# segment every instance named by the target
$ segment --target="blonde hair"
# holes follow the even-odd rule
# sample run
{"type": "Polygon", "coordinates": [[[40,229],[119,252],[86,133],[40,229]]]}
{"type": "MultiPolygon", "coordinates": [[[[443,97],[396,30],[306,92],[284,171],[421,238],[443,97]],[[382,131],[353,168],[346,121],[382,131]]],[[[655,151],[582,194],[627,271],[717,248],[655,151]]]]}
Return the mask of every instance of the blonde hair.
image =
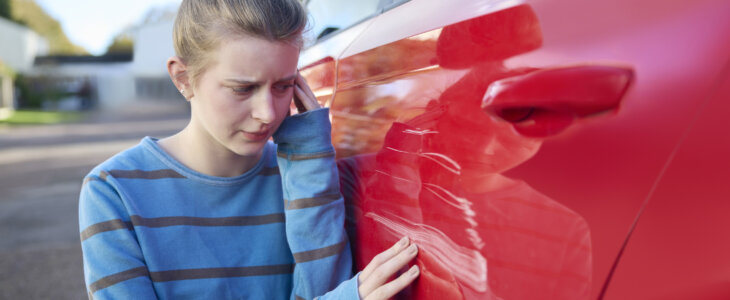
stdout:
{"type": "Polygon", "coordinates": [[[247,35],[274,41],[290,42],[302,47],[302,32],[307,24],[307,15],[305,9],[299,0],[184,0],[181,4],[176,17],[173,30],[173,41],[176,54],[187,66],[187,73],[190,83],[194,84],[197,78],[204,72],[206,67],[210,65],[211,53],[218,47],[224,38],[237,35],[247,35]]]}

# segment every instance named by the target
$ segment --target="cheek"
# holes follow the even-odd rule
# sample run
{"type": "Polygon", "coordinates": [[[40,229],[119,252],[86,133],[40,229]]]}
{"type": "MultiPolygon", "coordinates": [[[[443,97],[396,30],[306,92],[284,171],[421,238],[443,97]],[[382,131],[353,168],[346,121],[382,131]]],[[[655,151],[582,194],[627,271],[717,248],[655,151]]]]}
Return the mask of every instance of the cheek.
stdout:
{"type": "Polygon", "coordinates": [[[285,118],[290,110],[291,105],[292,101],[292,95],[290,92],[288,96],[284,96],[276,100],[275,105],[275,109],[277,113],[277,116],[281,119],[285,118]]]}
{"type": "Polygon", "coordinates": [[[197,99],[201,102],[197,104],[199,105],[205,115],[206,122],[217,127],[228,127],[234,123],[241,121],[241,116],[245,116],[245,107],[240,106],[241,102],[221,91],[207,94],[205,98],[197,99]]]}

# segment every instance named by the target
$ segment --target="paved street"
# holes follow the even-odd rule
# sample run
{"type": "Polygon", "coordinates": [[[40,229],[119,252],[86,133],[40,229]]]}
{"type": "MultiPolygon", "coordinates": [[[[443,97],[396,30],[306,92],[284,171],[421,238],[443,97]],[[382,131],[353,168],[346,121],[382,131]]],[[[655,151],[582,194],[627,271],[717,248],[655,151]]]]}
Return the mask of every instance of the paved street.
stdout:
{"type": "Polygon", "coordinates": [[[83,176],[94,166],[116,153],[137,143],[144,136],[162,137],[167,136],[183,128],[187,122],[188,111],[185,103],[181,101],[128,105],[126,109],[102,113],[93,113],[83,122],[74,124],[13,127],[0,125],[0,299],[87,299],[83,281],[83,271],[79,238],[77,202],[83,176]]]}

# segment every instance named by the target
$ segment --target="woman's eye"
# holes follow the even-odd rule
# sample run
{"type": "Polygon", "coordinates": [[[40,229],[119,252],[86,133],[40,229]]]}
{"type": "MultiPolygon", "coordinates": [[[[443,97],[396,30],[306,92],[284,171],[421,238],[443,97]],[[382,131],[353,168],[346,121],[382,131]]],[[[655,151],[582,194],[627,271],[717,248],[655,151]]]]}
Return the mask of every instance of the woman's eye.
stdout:
{"type": "Polygon", "coordinates": [[[294,84],[279,84],[274,86],[274,89],[281,92],[284,92],[288,90],[294,86],[294,84]]]}
{"type": "Polygon", "coordinates": [[[255,86],[243,86],[241,87],[233,87],[232,89],[234,93],[239,94],[247,94],[252,92],[255,90],[255,86]]]}

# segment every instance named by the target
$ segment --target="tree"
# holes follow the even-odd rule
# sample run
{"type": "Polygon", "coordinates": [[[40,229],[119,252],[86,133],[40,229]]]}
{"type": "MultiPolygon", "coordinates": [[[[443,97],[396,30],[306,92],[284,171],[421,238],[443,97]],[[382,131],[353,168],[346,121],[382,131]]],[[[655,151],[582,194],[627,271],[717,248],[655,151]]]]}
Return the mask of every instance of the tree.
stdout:
{"type": "Polygon", "coordinates": [[[69,55],[87,55],[88,53],[85,49],[73,44],[68,38],[64,32],[59,22],[50,16],[33,0],[0,0],[0,3],[9,1],[10,13],[12,20],[25,25],[48,40],[50,50],[48,51],[52,54],[69,55]]]}
{"type": "Polygon", "coordinates": [[[112,42],[107,48],[105,55],[128,54],[133,54],[134,42],[131,36],[124,34],[119,34],[114,38],[112,42]]]}
{"type": "Polygon", "coordinates": [[[9,0],[0,0],[0,17],[10,20],[11,19],[11,15],[10,4],[9,0]]]}

